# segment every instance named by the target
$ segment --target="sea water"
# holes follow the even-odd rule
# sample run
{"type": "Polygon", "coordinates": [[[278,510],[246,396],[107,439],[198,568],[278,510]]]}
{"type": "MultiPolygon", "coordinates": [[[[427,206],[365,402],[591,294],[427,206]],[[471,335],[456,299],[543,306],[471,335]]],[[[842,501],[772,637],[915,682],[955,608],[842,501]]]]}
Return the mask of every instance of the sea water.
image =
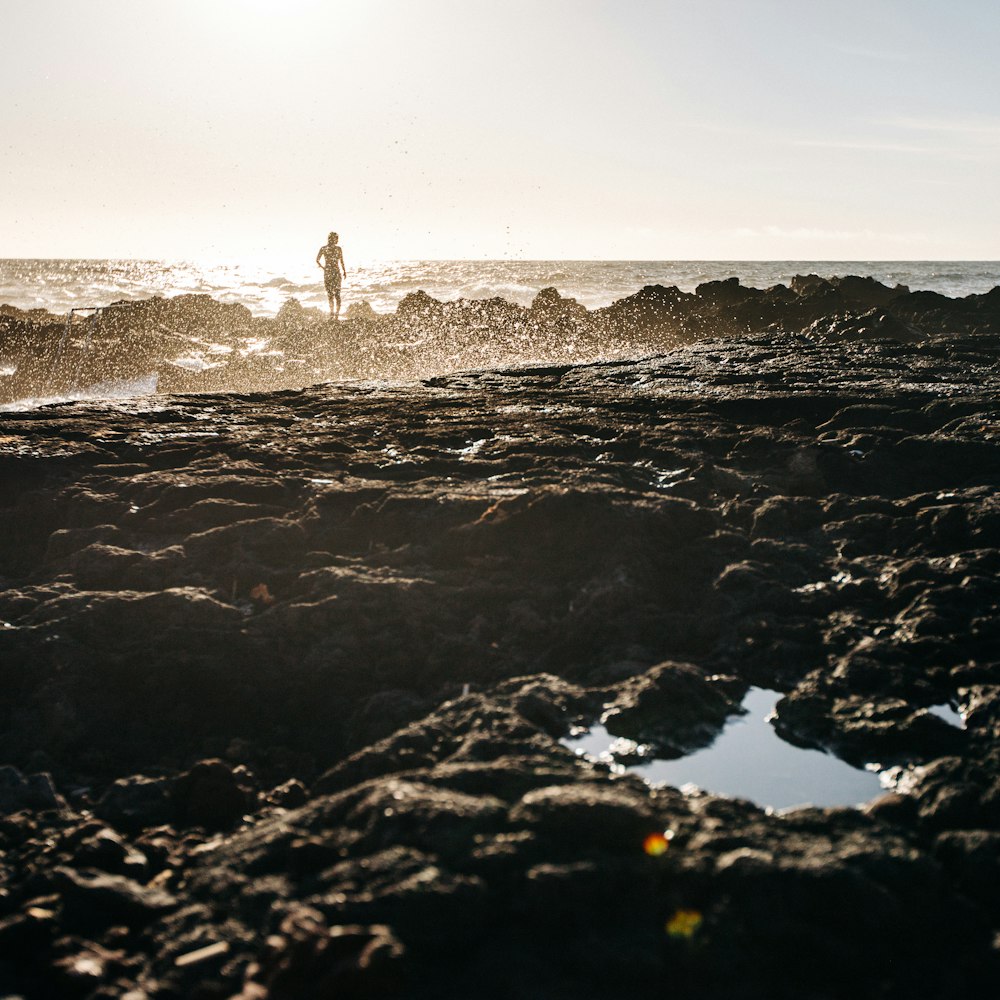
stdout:
{"type": "MultiPolygon", "coordinates": [[[[616,770],[636,772],[652,785],[670,785],[684,789],[698,789],[720,795],[750,799],[761,806],[778,810],[807,805],[826,807],[861,805],[888,790],[905,787],[906,767],[884,767],[876,761],[861,769],[821,750],[796,746],[781,738],[771,723],[775,707],[782,693],[764,688],[751,688],[742,702],[743,714],[732,716],[710,746],[675,759],[656,759],[631,741],[616,739],[598,723],[561,741],[579,755],[607,764],[616,770]],[[623,755],[628,764],[618,764],[618,757],[623,755]]],[[[965,719],[952,704],[930,706],[929,711],[957,729],[965,729],[965,719]]]]}
{"type": "MultiPolygon", "coordinates": [[[[737,277],[748,287],[766,288],[789,281],[797,274],[870,276],[889,285],[904,284],[912,290],[927,289],[954,297],[987,292],[1000,283],[1000,262],[774,261],[657,261],[489,260],[351,261],[348,255],[348,276],[344,286],[344,309],[363,302],[382,314],[392,312],[404,296],[419,289],[440,300],[501,298],[528,306],[541,289],[550,287],[592,309],[610,304],[651,284],[673,285],[690,292],[703,282],[737,277]]],[[[327,306],[321,273],[312,260],[182,262],[131,260],[0,259],[0,304],[25,310],[43,309],[60,316],[75,308],[91,308],[116,302],[202,293],[222,302],[243,304],[256,316],[274,316],[290,299],[326,313],[327,306]]],[[[126,381],[77,388],[67,396],[3,402],[0,410],[23,409],[63,399],[131,397],[154,391],[155,372],[139,386],[126,381]]],[[[216,367],[223,359],[182,356],[171,360],[177,366],[192,368],[216,367]]],[[[13,374],[0,357],[0,377],[13,374]]]]}
{"type": "MultiPolygon", "coordinates": [[[[780,738],[769,720],[781,693],[753,687],[742,702],[745,714],[733,716],[711,746],[674,760],[647,758],[627,767],[651,783],[702,789],[716,794],[750,799],[761,806],[780,809],[809,804],[820,806],[856,806],[879,795],[884,789],[874,769],[855,768],[832,755],[819,750],[796,747],[780,738]]],[[[615,740],[604,727],[596,724],[585,733],[562,741],[580,755],[614,764],[615,740]]]]}
{"type": "MultiPolygon", "coordinates": [[[[523,305],[529,304],[541,288],[553,287],[589,308],[605,306],[653,283],[693,291],[699,283],[737,276],[747,286],[765,288],[788,281],[797,274],[870,276],[889,285],[904,284],[912,290],[928,289],[953,297],[984,293],[1000,283],[1000,262],[780,261],[571,261],[476,260],[352,261],[347,247],[348,275],[343,288],[344,306],[364,301],[378,312],[391,312],[405,295],[421,289],[439,300],[502,298],[523,305]]],[[[61,315],[76,307],[105,305],[114,301],[186,294],[207,294],[220,301],[244,304],[257,316],[273,316],[292,297],[305,306],[327,307],[321,272],[308,253],[300,260],[266,263],[251,261],[182,262],[122,260],[0,259],[0,303],[23,309],[42,308],[61,315]]]]}

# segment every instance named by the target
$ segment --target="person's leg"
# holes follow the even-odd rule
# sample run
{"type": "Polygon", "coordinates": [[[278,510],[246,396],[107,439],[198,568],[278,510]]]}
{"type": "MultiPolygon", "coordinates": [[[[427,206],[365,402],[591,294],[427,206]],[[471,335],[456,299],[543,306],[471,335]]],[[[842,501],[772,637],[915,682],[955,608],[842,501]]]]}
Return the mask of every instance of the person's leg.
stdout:
{"type": "Polygon", "coordinates": [[[339,319],[339,314],[341,306],[341,293],[338,287],[335,292],[336,306],[335,318],[339,319]]]}
{"type": "Polygon", "coordinates": [[[336,303],[336,311],[339,312],[339,302],[340,298],[339,287],[332,278],[328,271],[325,276],[325,288],[328,298],[329,312],[332,317],[335,313],[335,301],[336,303]]]}

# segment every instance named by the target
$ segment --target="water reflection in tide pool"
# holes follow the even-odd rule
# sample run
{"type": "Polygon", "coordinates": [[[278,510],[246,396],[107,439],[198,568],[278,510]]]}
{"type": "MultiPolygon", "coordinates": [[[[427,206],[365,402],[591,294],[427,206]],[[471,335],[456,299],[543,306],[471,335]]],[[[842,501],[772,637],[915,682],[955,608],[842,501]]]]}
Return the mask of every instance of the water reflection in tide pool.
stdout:
{"type": "MultiPolygon", "coordinates": [[[[780,809],[806,804],[821,806],[851,806],[866,802],[883,792],[878,776],[873,772],[853,767],[833,756],[816,750],[798,748],[780,738],[768,720],[781,693],[754,687],[742,703],[748,714],[731,718],[712,746],[675,760],[652,760],[627,767],[651,783],[677,786],[694,785],[715,794],[749,799],[760,805],[780,809]]],[[[580,754],[608,759],[609,749],[615,740],[603,726],[595,725],[585,735],[564,740],[564,744],[580,754]]]]}
{"type": "Polygon", "coordinates": [[[928,708],[929,713],[942,719],[949,724],[959,729],[966,729],[965,717],[951,705],[946,703],[945,704],[935,705],[928,708]]]}

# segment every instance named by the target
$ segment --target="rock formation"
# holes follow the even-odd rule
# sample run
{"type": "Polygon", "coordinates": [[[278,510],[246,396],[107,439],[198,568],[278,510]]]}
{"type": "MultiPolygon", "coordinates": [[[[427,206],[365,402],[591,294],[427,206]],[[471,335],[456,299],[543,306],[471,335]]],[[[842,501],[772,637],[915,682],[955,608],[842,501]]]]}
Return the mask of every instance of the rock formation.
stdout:
{"type": "Polygon", "coordinates": [[[241,305],[219,303],[202,294],[110,304],[98,313],[67,319],[37,310],[26,312],[0,305],[0,402],[71,395],[127,395],[120,385],[144,379],[162,392],[269,391],[340,379],[414,379],[480,368],[638,358],[706,339],[786,332],[824,343],[880,339],[920,343],[937,337],[1000,332],[1000,289],[956,299],[854,276],[826,279],[810,274],[763,291],[741,285],[738,278],[704,283],[690,294],[673,287],[649,286],[609,306],[590,311],[552,288],[543,289],[528,308],[499,299],[440,302],[423,292],[408,293],[392,314],[377,314],[362,300],[351,305],[344,322],[334,323],[323,313],[290,299],[273,319],[254,317],[241,305]]]}
{"type": "MultiPolygon", "coordinates": [[[[545,293],[530,311],[499,303],[446,305],[414,295],[394,316],[341,323],[345,345],[374,323],[380,351],[414,362],[423,335],[456,344],[475,316],[503,339],[533,315],[539,330],[639,329],[670,350],[629,359],[490,368],[399,382],[338,381],[282,391],[220,392],[72,403],[2,414],[0,441],[0,993],[35,998],[565,997],[989,997],[1000,980],[1000,859],[1000,465],[998,292],[957,302],[851,279],[759,292],[722,282],[691,295],[650,288],[595,315],[545,293]],[[608,711],[611,731],[677,755],[708,742],[753,685],[784,691],[774,724],[789,741],[900,771],[894,790],[859,809],[802,808],[775,815],[750,802],[662,787],[571,752],[560,740],[608,711]],[[928,711],[945,703],[962,712],[962,729],[928,711]],[[690,344],[725,313],[732,326],[690,344]],[[879,339],[880,323],[913,334],[879,339]]],[[[286,360],[323,324],[292,309],[267,322],[232,307],[206,306],[206,323],[230,323],[238,336],[281,338],[286,360]]],[[[182,306],[154,302],[132,306],[144,332],[177,323],[182,306]]],[[[14,316],[14,340],[62,335],[14,316]]]]}

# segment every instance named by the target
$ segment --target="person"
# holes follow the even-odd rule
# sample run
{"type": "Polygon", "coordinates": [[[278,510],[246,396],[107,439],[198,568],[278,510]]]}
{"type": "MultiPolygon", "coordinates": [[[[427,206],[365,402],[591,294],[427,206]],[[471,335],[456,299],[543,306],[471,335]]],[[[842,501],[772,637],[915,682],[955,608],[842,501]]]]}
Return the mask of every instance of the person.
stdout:
{"type": "Polygon", "coordinates": [[[331,232],[328,237],[328,242],[319,249],[316,258],[316,264],[324,269],[324,281],[329,303],[331,315],[338,319],[341,305],[341,280],[346,274],[342,248],[338,245],[339,237],[337,233],[331,232]]]}

